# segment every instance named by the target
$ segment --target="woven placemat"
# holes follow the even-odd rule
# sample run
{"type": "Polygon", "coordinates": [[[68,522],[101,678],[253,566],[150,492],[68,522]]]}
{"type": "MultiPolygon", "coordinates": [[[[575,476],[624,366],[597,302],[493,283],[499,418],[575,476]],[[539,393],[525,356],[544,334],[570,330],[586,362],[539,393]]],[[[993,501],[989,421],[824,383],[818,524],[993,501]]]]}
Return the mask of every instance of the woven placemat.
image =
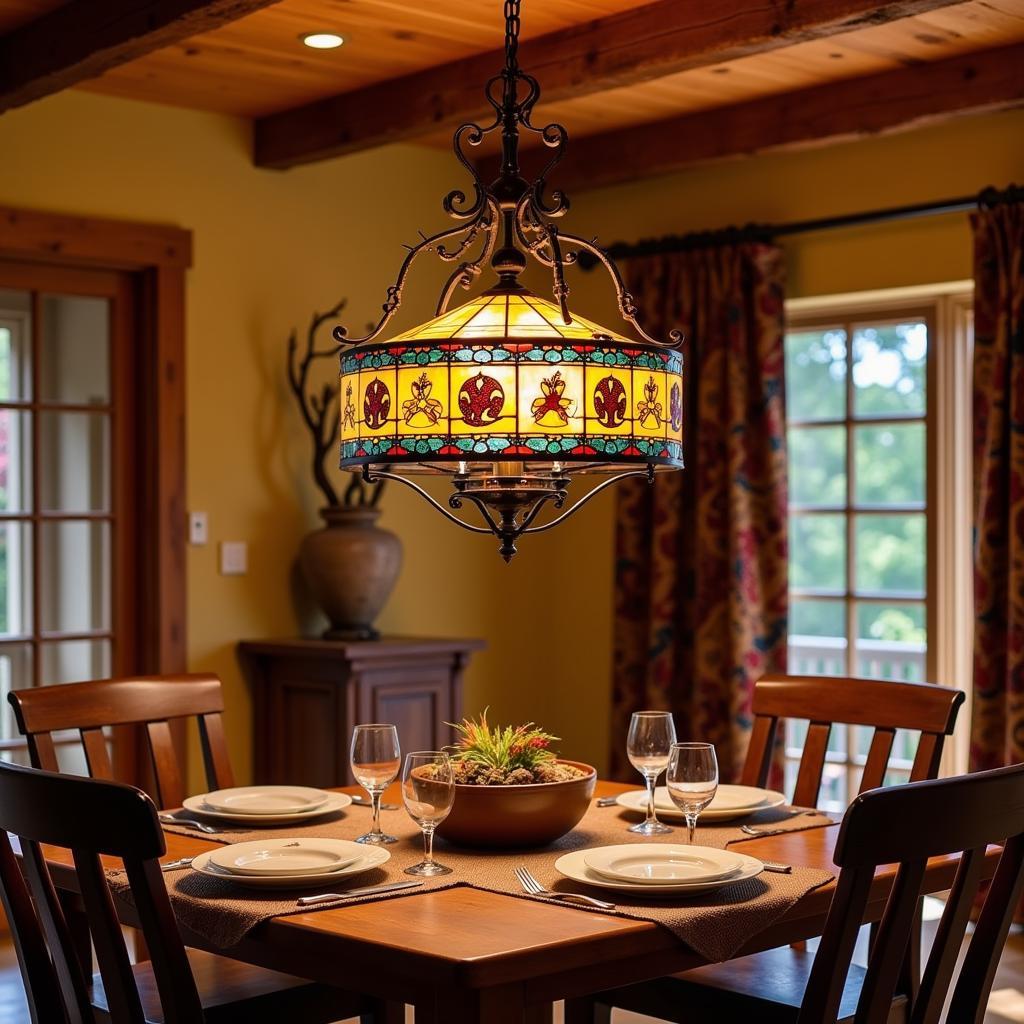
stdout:
{"type": "MultiPolygon", "coordinates": [[[[174,911],[184,926],[220,948],[232,947],[260,923],[275,917],[377,900],[397,899],[460,884],[527,899],[513,873],[516,866],[525,865],[543,885],[556,890],[581,891],[586,887],[566,879],[553,868],[558,856],[571,851],[619,843],[651,843],[626,829],[637,816],[618,807],[600,808],[594,803],[576,829],[555,843],[540,850],[496,851],[459,849],[437,839],[435,857],[454,869],[452,874],[425,880],[420,888],[344,900],[318,908],[297,907],[296,898],[318,890],[245,890],[229,881],[211,878],[186,869],[165,874],[174,911]]],[[[753,935],[772,924],[807,893],[833,879],[831,872],[796,866],[790,874],[765,873],[753,879],[683,901],[648,900],[595,888],[591,893],[616,904],[616,914],[660,923],[707,960],[727,960],[753,935]]],[[[422,835],[403,811],[382,812],[382,827],[400,840],[388,848],[393,857],[384,865],[351,881],[352,888],[411,878],[402,870],[422,859],[422,835]]],[[[352,839],[369,829],[370,811],[351,807],[346,812],[300,828],[270,829],[201,837],[217,842],[232,843],[261,837],[294,836],[352,839]]],[[[745,821],[762,826],[796,831],[835,824],[824,816],[794,815],[783,808],[761,812],[745,821]]],[[[734,824],[698,828],[696,843],[720,848],[749,838],[734,824]]],[[[111,888],[122,898],[129,898],[123,872],[110,872],[111,888]]],[[[675,835],[662,837],[661,841],[685,841],[685,829],[677,829],[675,835]]],[[[340,891],[327,882],[322,891],[340,891]]]]}

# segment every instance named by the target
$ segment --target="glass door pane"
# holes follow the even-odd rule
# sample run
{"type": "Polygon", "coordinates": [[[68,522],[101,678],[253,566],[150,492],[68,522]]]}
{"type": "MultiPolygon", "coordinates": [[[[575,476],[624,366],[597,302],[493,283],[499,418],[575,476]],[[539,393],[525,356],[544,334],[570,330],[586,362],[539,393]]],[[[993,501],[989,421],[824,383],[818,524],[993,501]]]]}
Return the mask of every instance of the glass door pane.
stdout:
{"type": "Polygon", "coordinates": [[[84,405],[107,405],[110,401],[110,302],[104,298],[60,295],[42,297],[42,327],[38,395],[42,402],[84,405]]]}

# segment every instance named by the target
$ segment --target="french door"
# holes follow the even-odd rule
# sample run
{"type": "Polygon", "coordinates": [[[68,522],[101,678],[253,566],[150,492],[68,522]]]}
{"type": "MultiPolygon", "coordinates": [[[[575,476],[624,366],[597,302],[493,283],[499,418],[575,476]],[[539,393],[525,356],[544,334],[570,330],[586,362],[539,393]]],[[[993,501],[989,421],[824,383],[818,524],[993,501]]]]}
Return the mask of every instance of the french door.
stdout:
{"type": "MultiPolygon", "coordinates": [[[[0,261],[0,702],[0,758],[26,764],[26,753],[6,698],[10,690],[128,674],[140,671],[137,612],[141,600],[138,549],[140,501],[136,498],[139,462],[136,283],[130,273],[0,261]]],[[[57,745],[63,771],[81,771],[79,745],[70,738],[57,745]]]]}

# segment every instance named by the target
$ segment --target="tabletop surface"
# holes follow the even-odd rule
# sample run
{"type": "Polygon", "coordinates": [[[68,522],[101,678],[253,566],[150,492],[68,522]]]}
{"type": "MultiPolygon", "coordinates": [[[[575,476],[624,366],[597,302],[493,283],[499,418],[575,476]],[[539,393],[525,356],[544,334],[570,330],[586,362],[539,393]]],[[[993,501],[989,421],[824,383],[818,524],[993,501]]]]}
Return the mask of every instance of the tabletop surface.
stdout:
{"type": "MultiPolygon", "coordinates": [[[[438,985],[445,977],[464,986],[489,986],[529,980],[543,998],[545,977],[551,979],[551,999],[573,993],[575,975],[591,973],[599,966],[608,985],[634,979],[640,957],[651,976],[694,966],[702,961],[672,933],[653,922],[583,910],[461,886],[276,918],[256,928],[230,955],[320,980],[339,980],[339,973],[356,978],[371,965],[374,971],[373,987],[389,987],[389,995],[424,978],[438,985]]],[[[839,830],[837,826],[816,828],[743,842],[743,852],[762,859],[822,869],[838,874],[831,858],[839,830]]],[[[737,956],[820,934],[835,885],[833,881],[807,894],[773,925],[756,935],[737,956]]],[[[167,860],[197,855],[217,843],[166,832],[167,860]]],[[[950,887],[958,860],[954,856],[930,861],[926,883],[929,892],[950,887]]],[[[46,847],[46,857],[59,887],[75,888],[69,852],[46,847]]],[[[894,867],[882,867],[876,874],[871,907],[878,913],[893,881],[894,867]]],[[[609,795],[634,787],[599,781],[595,795],[609,795]]],[[[397,786],[384,799],[397,798],[397,786]]]]}

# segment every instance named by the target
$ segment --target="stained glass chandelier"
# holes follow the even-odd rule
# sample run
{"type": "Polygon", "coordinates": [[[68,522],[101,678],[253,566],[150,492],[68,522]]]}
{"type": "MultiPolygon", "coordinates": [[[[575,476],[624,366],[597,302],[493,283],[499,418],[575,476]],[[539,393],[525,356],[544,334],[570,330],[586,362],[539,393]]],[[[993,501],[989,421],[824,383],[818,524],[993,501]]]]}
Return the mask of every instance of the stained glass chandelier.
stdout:
{"type": "Polygon", "coordinates": [[[568,134],[559,123],[536,128],[530,120],[540,92],[537,81],[519,68],[517,57],[521,0],[506,0],[505,68],[484,87],[494,117],[486,126],[466,122],[454,134],[455,155],[473,177],[474,197],[455,189],[442,201],[446,213],[459,223],[410,247],[376,325],[365,337],[351,341],[342,326],[333,331],[342,346],[340,392],[341,468],[361,472],[366,481],[394,480],[414,489],[447,518],[469,531],[497,536],[506,562],[515,554],[518,537],[555,528],[603,489],[626,477],[643,476],[652,482],[656,471],[682,468],[682,358],[678,331],[665,343],[648,336],[638,323],[638,311],[615,265],[594,242],[560,231],[554,222],[568,210],[567,196],[546,190],[547,177],[563,156],[568,134]],[[570,312],[564,269],[575,264],[581,251],[591,254],[607,271],[617,296],[619,314],[637,336],[628,338],[570,312]],[[385,341],[375,343],[399,308],[410,267],[422,253],[456,265],[441,293],[434,319],[385,341]],[[497,179],[484,184],[465,150],[500,131],[502,161],[497,179]],[[521,130],[536,135],[553,154],[532,183],[520,175],[518,153],[521,130]],[[552,273],[554,302],[532,294],[519,280],[531,259],[552,273]],[[410,477],[420,474],[447,475],[453,488],[446,508],[410,477]],[[598,473],[608,477],[568,508],[564,508],[573,476],[598,473]],[[470,290],[488,268],[495,276],[494,284],[464,304],[449,308],[456,289],[470,290]],[[459,517],[467,502],[479,511],[481,524],[459,517]],[[561,514],[538,524],[538,515],[549,504],[561,514]]]}

